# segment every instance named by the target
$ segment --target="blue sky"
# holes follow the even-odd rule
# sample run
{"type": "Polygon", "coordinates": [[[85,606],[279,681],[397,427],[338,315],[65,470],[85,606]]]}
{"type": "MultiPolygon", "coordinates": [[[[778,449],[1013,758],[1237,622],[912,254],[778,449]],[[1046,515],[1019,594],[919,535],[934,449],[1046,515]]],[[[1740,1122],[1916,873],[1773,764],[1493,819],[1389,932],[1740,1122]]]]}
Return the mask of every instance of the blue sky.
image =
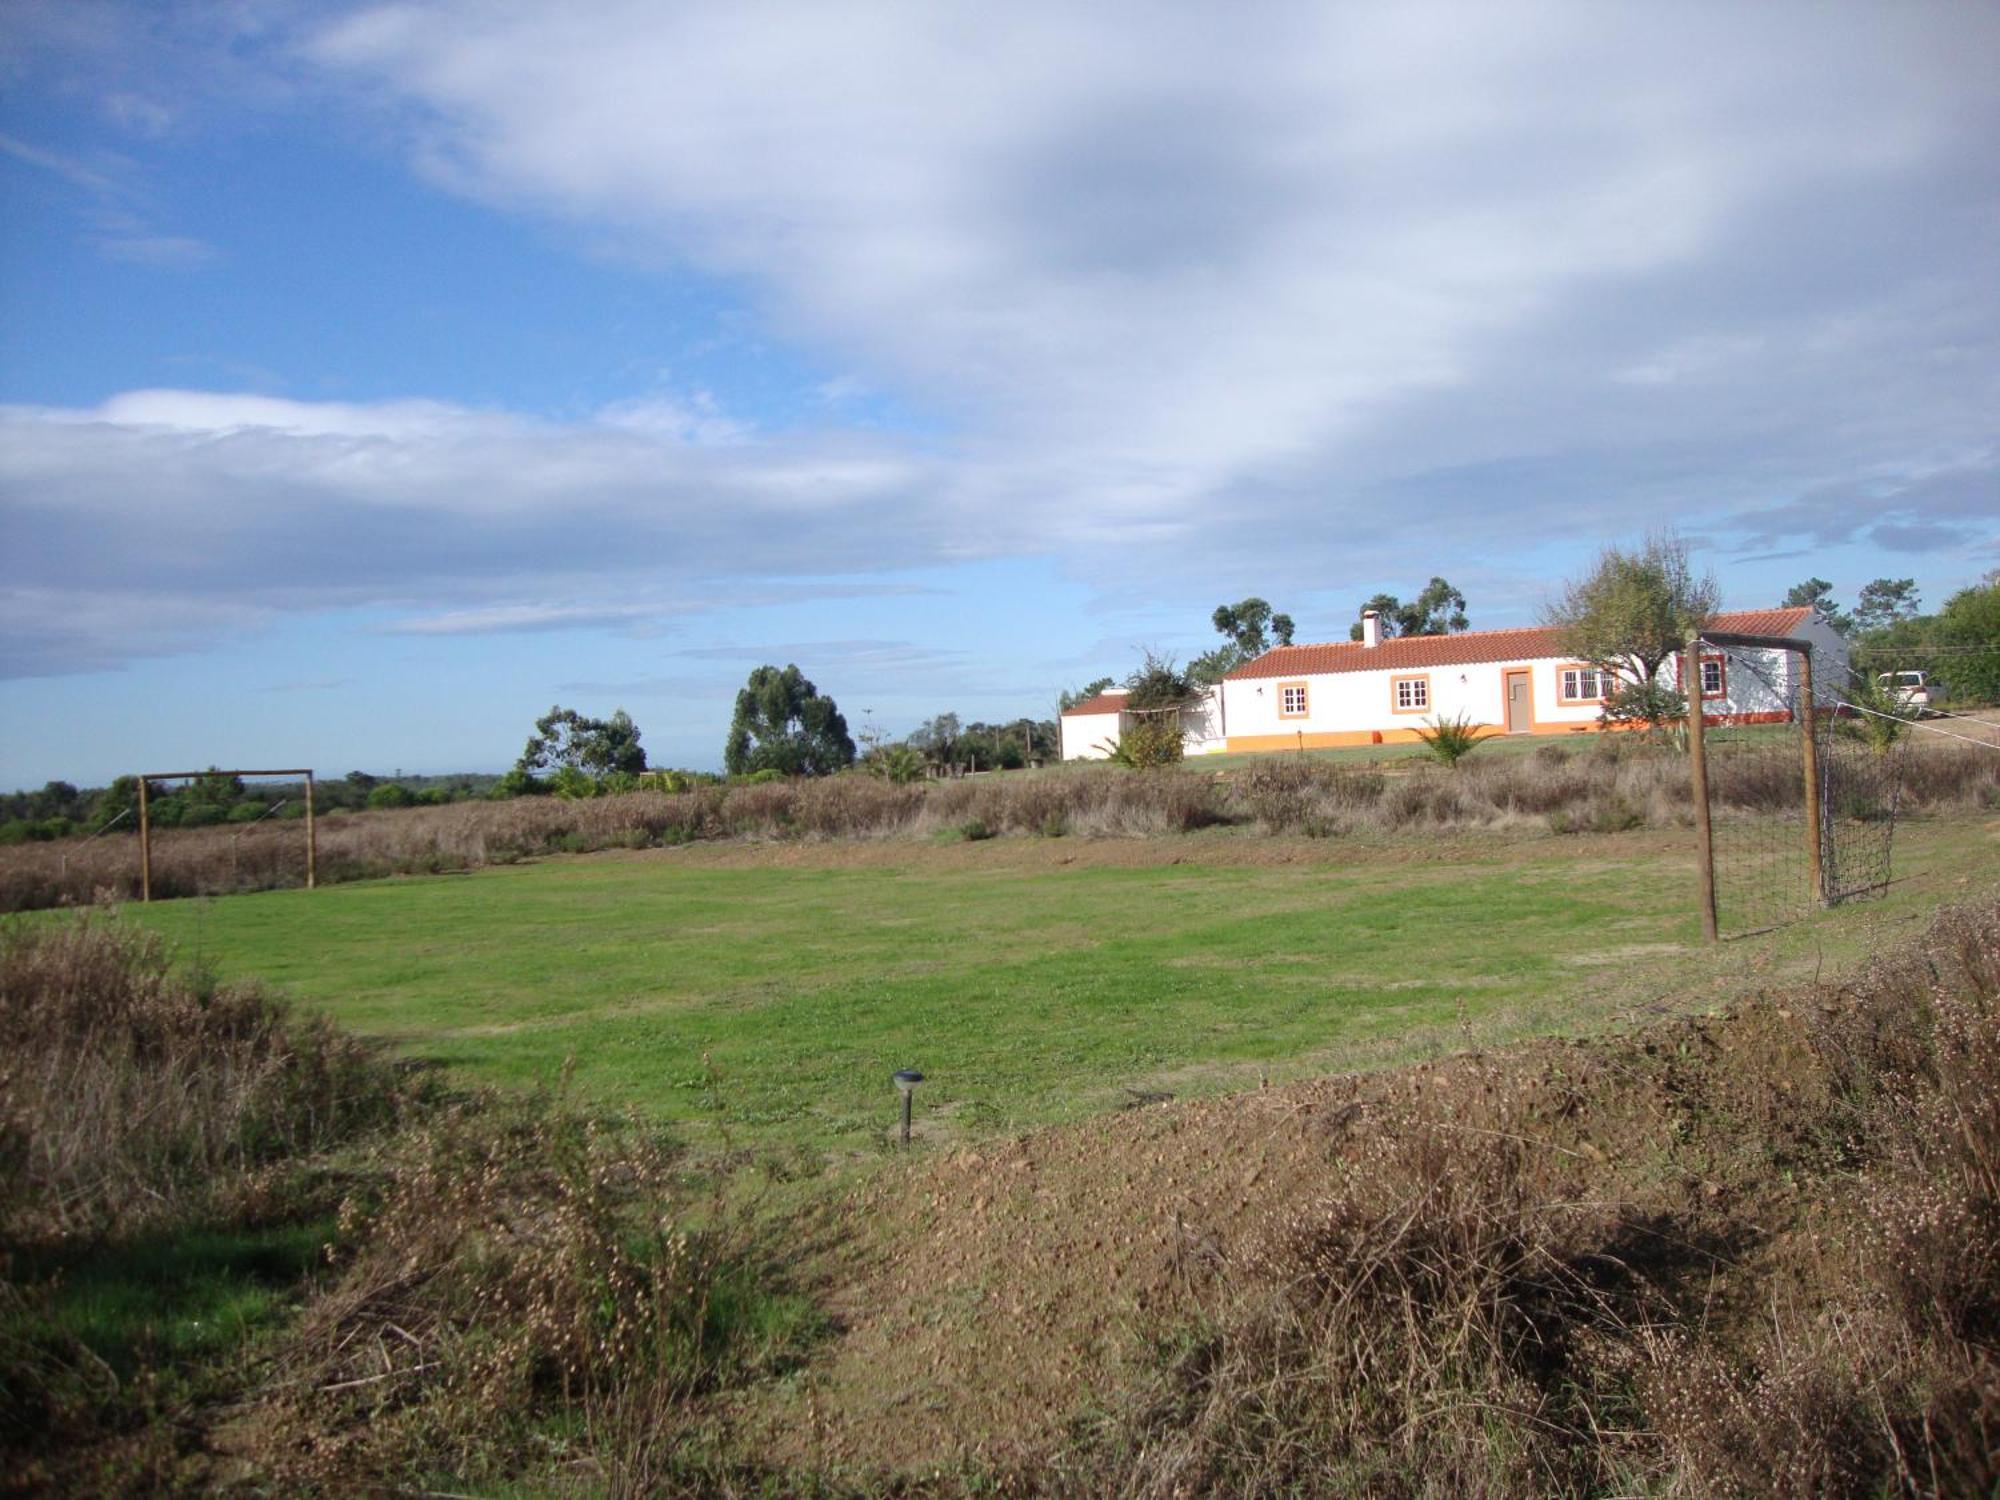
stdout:
{"type": "Polygon", "coordinates": [[[549,704],[633,712],[656,764],[715,765],[736,687],[760,661],[795,661],[860,722],[898,733],[939,710],[988,720],[1046,712],[1062,687],[1209,646],[1212,607],[1256,592],[1297,617],[1302,638],[1341,638],[1360,600],[1446,575],[1468,595],[1475,627],[1521,624],[1603,545],[1676,523],[1736,606],[1771,604],[1798,578],[1916,577],[1931,605],[2000,564],[2000,12],[1977,6],[1178,6],[308,4],[12,2],[0,57],[0,786],[182,763],[310,763],[322,771],[501,769],[549,704]]]}

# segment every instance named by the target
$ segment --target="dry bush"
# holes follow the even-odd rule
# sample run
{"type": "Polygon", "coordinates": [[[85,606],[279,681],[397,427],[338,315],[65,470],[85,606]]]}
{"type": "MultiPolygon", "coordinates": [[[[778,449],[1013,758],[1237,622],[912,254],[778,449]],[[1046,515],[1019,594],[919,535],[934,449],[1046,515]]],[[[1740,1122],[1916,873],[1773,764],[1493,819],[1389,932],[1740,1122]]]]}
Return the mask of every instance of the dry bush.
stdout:
{"type": "Polygon", "coordinates": [[[1320,836],[1352,829],[1356,814],[1376,808],[1387,780],[1380,772],[1354,769],[1285,756],[1272,756],[1239,772],[1233,780],[1237,800],[1265,831],[1273,833],[1303,833],[1320,836]]]}
{"type": "Polygon", "coordinates": [[[1921,735],[1899,755],[1905,805],[1925,808],[2000,809],[2000,757],[1989,748],[1974,744],[1930,742],[1921,735]]]}
{"type": "MultiPolygon", "coordinates": [[[[677,1479],[693,1397],[720,1382],[783,1361],[816,1327],[805,1302],[771,1294],[748,1233],[713,1200],[687,1201],[665,1142],[633,1122],[608,1127],[543,1095],[446,1097],[320,1021],[295,1018],[252,988],[216,987],[168,968],[157,940],[93,915],[0,928],[0,1491],[11,1468],[24,1485],[140,1493],[216,1480],[206,1458],[218,1392],[238,1404],[233,1460],[260,1492],[370,1493],[431,1488],[441,1472],[484,1483],[561,1481],[612,1494],[648,1494],[677,1479]],[[174,1255],[180,1239],[254,1247],[256,1229],[334,1215],[326,1272],[297,1285],[304,1311],[264,1332],[260,1361],[184,1370],[142,1333],[123,1377],[76,1332],[95,1325],[60,1296],[67,1269],[174,1255]]],[[[111,1323],[142,1329],[144,1299],[127,1311],[112,1289],[111,1323]]]]}
{"type": "Polygon", "coordinates": [[[441,1113],[412,1136],[391,1144],[369,1177],[372,1186],[342,1204],[333,1282],[310,1301],[280,1360],[282,1375],[260,1416],[269,1429],[268,1478],[338,1493],[425,1483],[446,1472],[457,1487],[549,1472],[561,1446],[573,1451],[572,1475],[619,1493],[645,1493],[689,1423],[689,1398],[782,1356],[806,1323],[770,1300],[747,1269],[746,1245],[711,1213],[708,1227],[694,1227],[672,1181],[670,1153],[636,1121],[609,1128],[547,1099],[482,1097],[441,1113]]]}
{"type": "Polygon", "coordinates": [[[1620,1039],[1459,1061],[1405,1076],[1332,1137],[1327,1190],[1277,1216],[1194,1302],[1194,1319],[1165,1349],[1156,1371],[1071,1454],[1067,1482],[1130,1495],[1344,1493],[1392,1496],[1635,1493],[1699,1496],[1971,1496],[2000,1486],[2000,908],[1948,912],[1913,952],[1875,965],[1854,981],[1620,1039]]]}
{"type": "Polygon", "coordinates": [[[1572,1491],[1590,1476],[1592,1442],[1583,1413],[1569,1409],[1559,1371],[1565,1342],[1596,1320],[1602,1295],[1587,1272],[1589,1255],[1605,1241],[1608,1209],[1580,1192],[1563,1156],[1537,1143],[1469,1134],[1413,1108],[1381,1115],[1366,1146],[1337,1168],[1328,1191],[1289,1210],[1235,1271],[1244,1281],[1273,1289],[1224,1330],[1183,1347],[1171,1372],[1174,1399],[1146,1414],[1153,1429],[1125,1484],[1144,1494],[1366,1493],[1468,1495],[1572,1491]]]}
{"type": "Polygon", "coordinates": [[[96,1236],[175,1218],[208,1201],[215,1187],[261,1164],[321,1151],[395,1119],[406,1097],[395,1070],[377,1051],[315,1018],[297,1017],[253,986],[216,986],[170,970],[160,940],[101,917],[0,928],[0,1236],[17,1243],[96,1236]]]}

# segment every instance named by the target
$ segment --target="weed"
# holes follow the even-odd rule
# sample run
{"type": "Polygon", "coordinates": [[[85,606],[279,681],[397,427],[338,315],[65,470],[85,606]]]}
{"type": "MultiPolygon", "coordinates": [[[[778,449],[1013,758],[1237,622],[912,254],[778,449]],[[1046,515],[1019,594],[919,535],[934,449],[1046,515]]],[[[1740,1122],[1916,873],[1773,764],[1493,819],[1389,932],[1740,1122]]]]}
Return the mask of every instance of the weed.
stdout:
{"type": "Polygon", "coordinates": [[[1430,758],[1447,767],[1453,767],[1478,747],[1484,738],[1480,727],[1467,714],[1450,719],[1440,717],[1427,726],[1421,725],[1414,730],[1430,758]]]}

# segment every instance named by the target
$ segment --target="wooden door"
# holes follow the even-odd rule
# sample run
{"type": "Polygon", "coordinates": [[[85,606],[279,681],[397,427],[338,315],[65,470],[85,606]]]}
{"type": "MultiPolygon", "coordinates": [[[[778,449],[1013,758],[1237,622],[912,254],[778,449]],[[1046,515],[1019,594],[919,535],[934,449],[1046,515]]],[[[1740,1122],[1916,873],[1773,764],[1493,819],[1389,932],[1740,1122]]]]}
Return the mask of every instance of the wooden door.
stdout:
{"type": "Polygon", "coordinates": [[[1509,734],[1530,732],[1532,724],[1531,675],[1526,671],[1505,673],[1506,709],[1506,727],[1509,734]]]}

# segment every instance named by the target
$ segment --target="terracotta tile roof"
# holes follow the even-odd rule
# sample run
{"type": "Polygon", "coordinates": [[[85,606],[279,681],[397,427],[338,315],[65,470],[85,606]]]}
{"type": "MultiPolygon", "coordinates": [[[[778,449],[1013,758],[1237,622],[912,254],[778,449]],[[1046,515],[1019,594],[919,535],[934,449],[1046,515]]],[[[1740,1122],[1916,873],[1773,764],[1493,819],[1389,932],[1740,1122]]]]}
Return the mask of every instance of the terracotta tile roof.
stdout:
{"type": "Polygon", "coordinates": [[[1796,607],[1722,613],[1713,618],[1709,627],[1719,632],[1783,636],[1792,636],[1812,613],[1810,607],[1796,607]]]}
{"type": "MultiPolygon", "coordinates": [[[[1440,667],[1563,657],[1558,631],[1551,627],[1522,628],[1390,639],[1371,649],[1356,641],[1279,647],[1227,673],[1229,679],[1260,679],[1381,670],[1418,670],[1440,667]]],[[[1792,635],[1811,612],[1803,607],[1716,614],[1710,623],[1715,630],[1743,634],[1792,635]]]]}
{"type": "Polygon", "coordinates": [[[1127,696],[1124,692],[1112,693],[1100,693],[1061,712],[1063,717],[1107,714],[1121,711],[1125,705],[1127,696]]]}

